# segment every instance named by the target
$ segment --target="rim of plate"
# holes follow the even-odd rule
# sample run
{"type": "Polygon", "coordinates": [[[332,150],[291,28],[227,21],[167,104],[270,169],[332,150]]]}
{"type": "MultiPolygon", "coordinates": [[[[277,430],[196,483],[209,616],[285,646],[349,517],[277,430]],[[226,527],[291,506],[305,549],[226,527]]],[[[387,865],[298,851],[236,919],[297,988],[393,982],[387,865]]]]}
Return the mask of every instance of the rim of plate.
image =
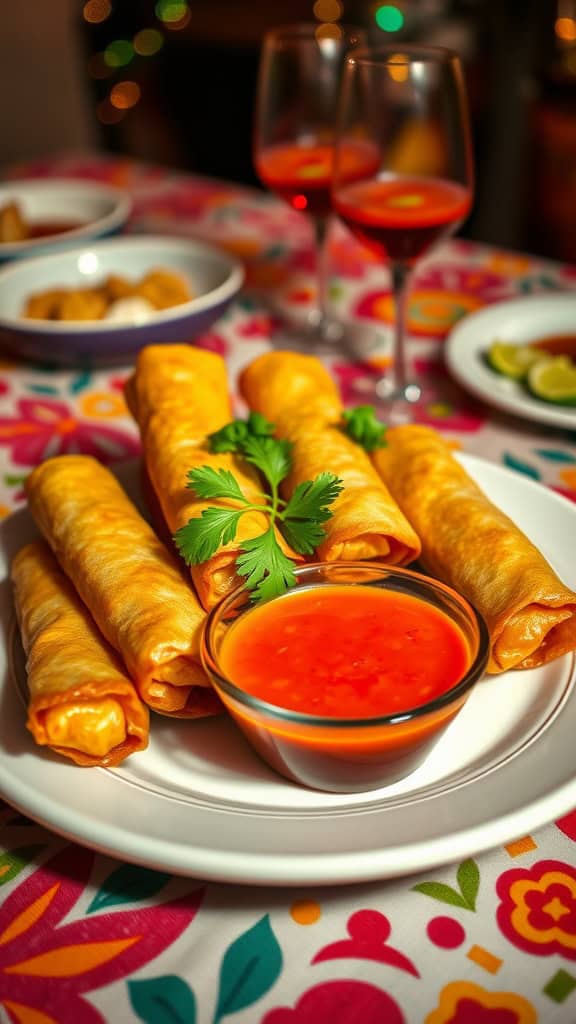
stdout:
{"type": "Polygon", "coordinates": [[[445,361],[452,375],[464,389],[486,403],[511,415],[576,431],[576,408],[546,403],[520,390],[518,383],[495,373],[484,365],[481,356],[487,352],[488,346],[499,323],[502,330],[502,341],[532,342],[545,334],[573,333],[576,322],[576,290],[560,290],[556,292],[509,299],[489,304],[459,320],[448,335],[444,350],[445,361]],[[549,328],[550,317],[554,312],[565,327],[549,328]],[[536,315],[542,311],[542,320],[536,315]]]}

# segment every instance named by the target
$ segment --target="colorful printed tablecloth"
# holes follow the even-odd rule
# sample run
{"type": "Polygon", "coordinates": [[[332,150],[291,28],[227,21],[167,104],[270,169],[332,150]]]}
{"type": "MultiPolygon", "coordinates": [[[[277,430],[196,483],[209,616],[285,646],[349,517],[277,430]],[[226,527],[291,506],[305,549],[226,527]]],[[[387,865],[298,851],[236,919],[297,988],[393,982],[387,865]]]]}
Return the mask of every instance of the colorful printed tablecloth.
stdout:
{"type": "MultiPolygon", "coordinates": [[[[23,1024],[87,1024],[140,1021],[150,1024],[460,1024],[573,1024],[576,1019],[576,810],[547,827],[473,859],[416,877],[338,888],[250,888],[183,879],[115,861],[65,841],[5,806],[0,811],[0,1019],[23,1024]]],[[[266,347],[281,309],[305,313],[315,298],[311,236],[305,220],[274,199],[221,182],[202,180],[118,159],[71,157],[11,169],[14,176],[43,174],[91,177],[128,187],[136,200],[130,230],[191,235],[215,241],[243,257],[248,283],[239,301],[199,344],[225,354],[232,374],[266,347]]],[[[411,354],[427,384],[421,419],[443,431],[465,450],[506,465],[576,500],[576,434],[510,418],[469,398],[448,377],[442,361],[442,342],[455,320],[489,302],[528,293],[576,287],[576,269],[457,240],[442,247],[418,272],[410,307],[411,354]]],[[[121,393],[129,367],[91,373],[3,361],[0,367],[0,513],[6,516],[23,502],[22,483],[31,466],[50,454],[82,451],[109,462],[137,455],[140,446],[121,393]]],[[[335,229],[331,246],[331,298],[338,313],[359,318],[378,327],[378,343],[365,357],[376,373],[386,361],[392,302],[385,275],[341,229],[335,229]]],[[[336,356],[330,361],[346,399],[358,403],[357,383],[366,368],[336,356]]]]}

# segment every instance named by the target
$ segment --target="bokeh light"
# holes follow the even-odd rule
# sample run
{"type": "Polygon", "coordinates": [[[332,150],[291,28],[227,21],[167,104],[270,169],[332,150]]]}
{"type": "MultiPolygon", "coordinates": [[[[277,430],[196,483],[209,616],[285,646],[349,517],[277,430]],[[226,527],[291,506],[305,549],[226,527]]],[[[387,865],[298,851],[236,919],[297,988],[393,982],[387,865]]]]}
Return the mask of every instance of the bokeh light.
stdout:
{"type": "Polygon", "coordinates": [[[88,61],[88,71],[91,77],[95,79],[104,79],[113,74],[113,69],[106,63],[103,52],[98,52],[91,56],[88,61]]]}
{"type": "Polygon", "coordinates": [[[313,7],[313,13],[317,20],[321,22],[336,22],[342,16],[343,10],[343,6],[340,0],[316,0],[313,7]]]}
{"type": "Polygon", "coordinates": [[[340,26],[334,23],[324,23],[317,26],[315,33],[315,37],[320,42],[327,40],[340,40],[343,34],[340,26]]]}
{"type": "Polygon", "coordinates": [[[102,124],[109,125],[115,124],[122,120],[125,115],[125,111],[113,106],[108,98],[98,103],[96,110],[97,118],[102,124]]]}
{"type": "Polygon", "coordinates": [[[112,10],[110,0],[87,0],[83,8],[83,17],[87,22],[95,24],[105,21],[109,16],[112,10]]]}
{"type": "Polygon", "coordinates": [[[115,84],[110,93],[110,101],[112,106],[120,110],[127,110],[134,106],[139,101],[141,94],[140,86],[135,81],[125,80],[115,84]]]}
{"type": "Polygon", "coordinates": [[[574,18],[566,17],[559,17],[555,23],[555,33],[559,39],[568,42],[576,41],[576,21],[574,18]]]}
{"type": "Polygon", "coordinates": [[[104,60],[109,67],[117,68],[127,65],[134,58],[134,48],[132,44],[129,40],[119,39],[110,43],[106,48],[104,52],[104,60]]]}
{"type": "Polygon", "coordinates": [[[409,62],[407,56],[401,53],[398,53],[391,56],[388,63],[388,72],[393,81],[400,83],[407,81],[409,74],[409,62]]]}
{"type": "Polygon", "coordinates": [[[155,13],[158,19],[170,27],[173,27],[181,22],[191,15],[187,3],[183,0],[158,0],[155,6],[155,13]]]}
{"type": "Polygon", "coordinates": [[[155,29],[142,29],[135,34],[133,41],[134,50],[141,56],[152,56],[160,50],[163,44],[164,40],[162,33],[155,29]]]}
{"type": "Polygon", "coordinates": [[[404,16],[400,8],[394,5],[380,5],[375,11],[375,20],[378,27],[384,31],[389,32],[395,32],[400,30],[404,24],[404,16]]]}

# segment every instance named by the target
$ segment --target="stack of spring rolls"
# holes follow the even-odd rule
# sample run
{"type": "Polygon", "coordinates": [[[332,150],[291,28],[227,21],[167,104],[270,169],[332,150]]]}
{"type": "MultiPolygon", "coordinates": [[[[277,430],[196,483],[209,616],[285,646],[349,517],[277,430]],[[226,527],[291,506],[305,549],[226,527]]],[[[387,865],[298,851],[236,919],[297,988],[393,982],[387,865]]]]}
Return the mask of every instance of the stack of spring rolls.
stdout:
{"type": "MultiPolygon", "coordinates": [[[[262,483],[255,469],[231,453],[212,454],[208,436],[233,420],[224,360],[215,354],[185,345],[159,345],[142,348],[126,390],[127,402],[141,433],[146,482],[166,545],[136,509],[112,473],[90,457],[66,455],[49,459],[34,470],[26,483],[30,511],[44,539],[27,546],[15,558],[12,569],[16,608],[26,654],[30,696],[28,725],[36,740],[82,765],[117,765],[130,753],[147,746],[149,708],[170,716],[196,718],[222,710],[200,663],[200,636],[206,612],[239,583],[235,560],[244,541],[263,532],[268,522],[259,511],[241,516],[237,537],[188,574],[177,558],[169,537],[209,505],[231,505],[234,501],[202,501],[186,486],[189,471],[202,465],[232,471],[247,499],[258,501],[262,483]]],[[[240,375],[240,391],[249,408],[274,423],[277,436],[291,441],[291,471],[282,486],[287,499],[298,485],[328,469],[344,483],[313,560],[375,560],[400,567],[420,559],[426,571],[450,584],[476,606],[487,622],[491,638],[490,672],[535,667],[576,648],[576,595],[565,586],[532,543],[477,487],[436,431],[415,425],[387,430],[385,446],[370,456],[343,432],[343,408],[336,385],[318,358],[277,350],[258,357],[240,375]]],[[[288,555],[298,558],[280,538],[288,555]]]]}
{"type": "Polygon", "coordinates": [[[29,699],[28,727],[39,744],[47,745],[81,765],[115,766],[131,753],[148,745],[148,708],[167,715],[194,718],[222,710],[200,662],[200,636],[205,614],[174,553],[168,550],[141,515],[111,472],[90,456],[65,455],[48,459],[31,473],[25,484],[31,514],[44,539],[22,548],[11,565],[16,610],[27,660],[29,699]]]}

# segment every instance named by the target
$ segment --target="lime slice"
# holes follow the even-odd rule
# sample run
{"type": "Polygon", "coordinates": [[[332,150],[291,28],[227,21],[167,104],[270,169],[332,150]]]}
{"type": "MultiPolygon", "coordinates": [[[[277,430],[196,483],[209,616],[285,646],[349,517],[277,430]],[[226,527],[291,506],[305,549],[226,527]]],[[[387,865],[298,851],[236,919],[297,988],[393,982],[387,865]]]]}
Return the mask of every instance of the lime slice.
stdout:
{"type": "Polygon", "coordinates": [[[532,394],[539,398],[551,403],[569,406],[576,406],[576,364],[564,355],[555,358],[543,360],[534,364],[529,371],[527,378],[527,385],[532,394]]]}
{"type": "Polygon", "coordinates": [[[543,361],[549,358],[546,353],[527,344],[518,344],[494,341],[488,350],[487,359],[491,368],[502,375],[518,380],[525,378],[533,365],[539,361],[543,361]]]}

